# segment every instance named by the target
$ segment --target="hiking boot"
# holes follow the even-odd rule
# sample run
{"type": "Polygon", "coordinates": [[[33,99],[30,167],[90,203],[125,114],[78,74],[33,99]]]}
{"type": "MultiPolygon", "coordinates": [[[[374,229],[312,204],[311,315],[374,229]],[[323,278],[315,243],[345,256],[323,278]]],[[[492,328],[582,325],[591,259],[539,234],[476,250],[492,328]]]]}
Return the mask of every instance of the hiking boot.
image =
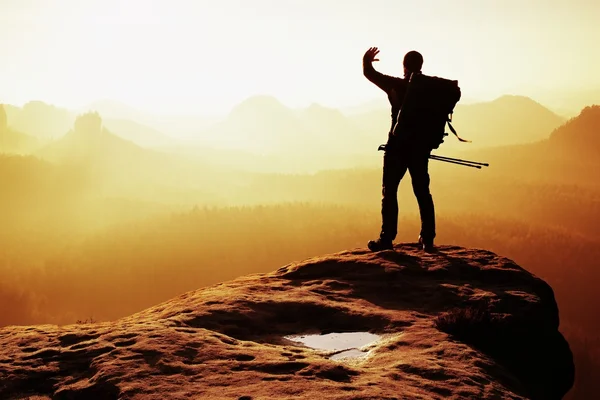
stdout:
{"type": "Polygon", "coordinates": [[[435,249],[433,242],[433,240],[427,240],[425,239],[421,236],[419,236],[418,242],[422,247],[423,250],[427,252],[433,252],[435,249]]]}
{"type": "Polygon", "coordinates": [[[393,248],[393,243],[391,240],[381,239],[383,238],[379,238],[376,240],[372,240],[368,242],[368,247],[371,251],[376,252],[384,250],[392,250],[393,248]]]}

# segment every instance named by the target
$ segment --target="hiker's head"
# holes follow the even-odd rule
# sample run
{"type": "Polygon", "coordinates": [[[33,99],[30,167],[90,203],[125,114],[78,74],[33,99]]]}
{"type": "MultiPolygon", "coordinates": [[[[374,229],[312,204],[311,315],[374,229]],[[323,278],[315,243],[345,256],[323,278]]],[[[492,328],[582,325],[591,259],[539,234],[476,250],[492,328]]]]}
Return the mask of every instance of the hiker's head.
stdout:
{"type": "Polygon", "coordinates": [[[423,64],[423,56],[419,52],[415,51],[409,51],[405,56],[403,61],[404,71],[405,76],[407,76],[414,72],[420,72],[423,64]]]}

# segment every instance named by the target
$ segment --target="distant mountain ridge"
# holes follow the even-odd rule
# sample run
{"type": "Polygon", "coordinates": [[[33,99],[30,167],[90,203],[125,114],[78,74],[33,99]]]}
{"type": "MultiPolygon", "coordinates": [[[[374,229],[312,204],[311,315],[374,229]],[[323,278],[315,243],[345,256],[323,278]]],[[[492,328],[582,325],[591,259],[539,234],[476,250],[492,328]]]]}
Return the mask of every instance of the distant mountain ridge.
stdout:
{"type": "Polygon", "coordinates": [[[98,113],[87,113],[78,117],[73,126],[64,136],[51,142],[33,154],[47,161],[76,169],[85,173],[89,182],[93,182],[95,187],[100,189],[104,195],[117,194],[121,196],[127,195],[137,199],[151,199],[156,202],[158,189],[163,187],[162,202],[166,198],[176,203],[182,201],[178,191],[183,187],[190,189],[198,199],[215,198],[214,192],[223,187],[222,177],[231,175],[231,170],[226,166],[216,169],[202,158],[194,158],[142,147],[115,134],[104,126],[102,119],[98,113]]]}
{"type": "Polygon", "coordinates": [[[4,152],[8,153],[25,154],[29,153],[39,146],[39,141],[34,137],[9,129],[3,130],[5,131],[0,130],[0,153],[4,152]]]}
{"type": "Polygon", "coordinates": [[[454,120],[456,129],[460,129],[462,136],[470,139],[475,143],[480,142],[496,146],[533,142],[547,138],[554,129],[564,123],[565,119],[554,113],[539,103],[528,97],[512,95],[504,95],[492,101],[465,105],[458,104],[455,110],[454,120]]]}
{"type": "Polygon", "coordinates": [[[554,182],[560,182],[572,184],[591,184],[598,185],[598,175],[597,171],[600,167],[600,106],[596,105],[584,108],[579,115],[570,119],[553,130],[547,138],[532,143],[516,144],[466,151],[459,156],[466,158],[483,160],[490,163],[489,174],[532,179],[537,181],[554,182]]]}
{"type": "Polygon", "coordinates": [[[590,155],[600,155],[600,105],[593,105],[583,109],[578,116],[570,119],[563,125],[553,131],[550,136],[550,144],[568,151],[575,151],[590,155]]]}
{"type": "Polygon", "coordinates": [[[102,125],[101,119],[92,129],[78,129],[77,125],[58,140],[53,141],[36,153],[40,157],[53,162],[83,164],[114,168],[120,166],[127,168],[131,168],[153,153],[141,147],[112,133],[102,125]]]}
{"type": "Polygon", "coordinates": [[[38,141],[33,137],[14,130],[9,127],[7,114],[5,105],[0,104],[0,153],[21,153],[25,154],[32,150],[38,146],[38,141]]]}
{"type": "MultiPolygon", "coordinates": [[[[390,127],[390,111],[388,106],[356,114],[346,115],[342,110],[315,104],[300,109],[288,107],[273,96],[259,95],[249,97],[232,108],[229,114],[207,127],[198,130],[191,141],[197,145],[209,146],[238,151],[251,151],[257,154],[311,154],[319,158],[335,154],[369,154],[385,141],[390,127]]],[[[534,100],[524,96],[506,95],[489,102],[466,104],[458,103],[454,115],[454,126],[461,136],[473,142],[468,144],[459,143],[450,136],[441,147],[450,151],[454,148],[460,150],[531,143],[548,138],[565,120],[534,100]]],[[[143,147],[160,147],[174,145],[176,141],[151,125],[141,121],[114,117],[149,117],[122,103],[99,102],[111,118],[101,112],[105,125],[112,133],[143,147]]],[[[17,126],[30,126],[22,123],[35,117],[30,110],[44,110],[39,113],[47,117],[36,119],[36,126],[44,126],[48,132],[38,132],[40,137],[60,137],[66,133],[76,117],[74,113],[37,102],[27,107],[30,113],[16,107],[8,107],[9,123],[17,121],[17,126]]],[[[194,129],[195,120],[176,119],[162,121],[167,127],[170,122],[189,126],[190,132],[194,129]]],[[[21,132],[30,133],[20,128],[21,132]]]]}
{"type": "Polygon", "coordinates": [[[20,107],[6,105],[6,110],[8,126],[19,131],[42,140],[56,139],[63,135],[72,125],[75,119],[76,115],[70,111],[41,101],[31,101],[20,107]]]}
{"type": "MultiPolygon", "coordinates": [[[[107,99],[95,101],[80,111],[94,110],[98,111],[106,120],[128,120],[158,132],[172,140],[175,138],[193,138],[199,134],[202,130],[206,129],[221,119],[219,116],[197,115],[166,115],[143,111],[124,103],[107,99]]],[[[130,138],[137,142],[135,137],[130,138]]]]}
{"type": "MultiPolygon", "coordinates": [[[[472,141],[468,146],[463,144],[457,145],[452,137],[446,139],[443,148],[455,147],[460,149],[501,146],[513,144],[530,143],[547,138],[553,130],[565,122],[565,118],[559,116],[529,97],[506,95],[492,101],[466,104],[459,102],[455,108],[453,116],[453,125],[461,137],[472,141]]],[[[385,138],[386,134],[390,129],[390,106],[380,109],[349,116],[356,126],[385,138]]]]}
{"type": "Polygon", "coordinates": [[[137,122],[136,120],[108,118],[104,120],[104,125],[111,131],[127,140],[131,141],[139,145],[146,147],[159,147],[173,143],[173,139],[162,132],[154,128],[137,122]]]}
{"type": "Polygon", "coordinates": [[[364,151],[365,140],[371,140],[373,147],[379,140],[367,136],[337,109],[328,108],[315,104],[303,109],[293,109],[286,106],[275,97],[262,95],[251,97],[234,107],[227,117],[217,124],[203,133],[203,137],[211,144],[221,147],[241,150],[246,149],[260,153],[273,154],[283,151],[296,153],[303,151],[318,154],[337,152],[343,152],[364,151]]]}
{"type": "MultiPolygon", "coordinates": [[[[17,130],[44,141],[60,139],[72,126],[79,113],[75,111],[57,107],[40,101],[32,101],[21,107],[6,105],[6,110],[8,125],[17,130]]],[[[133,120],[124,118],[107,118],[101,113],[106,127],[119,136],[144,147],[155,147],[172,143],[173,139],[156,129],[133,120]]],[[[89,107],[86,112],[90,110],[97,110],[89,107]]]]}

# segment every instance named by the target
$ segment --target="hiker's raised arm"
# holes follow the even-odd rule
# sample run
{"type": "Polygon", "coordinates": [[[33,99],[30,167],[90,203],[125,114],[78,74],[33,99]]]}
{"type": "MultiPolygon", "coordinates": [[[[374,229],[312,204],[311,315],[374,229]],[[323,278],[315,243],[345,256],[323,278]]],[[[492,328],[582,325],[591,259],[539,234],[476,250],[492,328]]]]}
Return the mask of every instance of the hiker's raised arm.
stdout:
{"type": "Polygon", "coordinates": [[[365,53],[363,57],[363,73],[366,78],[388,94],[393,89],[396,82],[399,78],[394,77],[383,74],[375,70],[372,63],[375,61],[380,61],[376,57],[379,52],[378,47],[370,47],[365,53]]]}

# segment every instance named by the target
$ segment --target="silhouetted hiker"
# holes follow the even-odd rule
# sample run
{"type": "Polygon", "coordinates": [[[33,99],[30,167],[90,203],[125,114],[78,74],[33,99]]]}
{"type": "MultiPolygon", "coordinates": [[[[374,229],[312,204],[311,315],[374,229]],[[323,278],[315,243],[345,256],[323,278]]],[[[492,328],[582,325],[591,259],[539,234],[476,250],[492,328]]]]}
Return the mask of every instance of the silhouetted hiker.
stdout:
{"type": "Polygon", "coordinates": [[[419,242],[427,252],[433,250],[433,244],[435,236],[435,221],[434,204],[429,188],[430,180],[428,170],[429,158],[432,148],[419,139],[418,131],[420,127],[407,125],[402,129],[410,131],[411,135],[394,135],[398,114],[403,104],[411,74],[421,74],[423,59],[422,55],[415,51],[411,51],[406,54],[403,61],[404,71],[404,78],[394,77],[382,74],[374,69],[372,63],[379,60],[375,58],[379,52],[378,47],[372,47],[365,52],[363,59],[363,72],[365,77],[387,93],[391,108],[391,126],[386,145],[383,161],[382,200],[382,228],[378,239],[369,241],[368,248],[373,251],[377,251],[393,248],[393,241],[397,235],[398,211],[397,191],[400,182],[408,169],[411,176],[413,190],[418,202],[421,220],[421,230],[419,238],[419,242]]]}

